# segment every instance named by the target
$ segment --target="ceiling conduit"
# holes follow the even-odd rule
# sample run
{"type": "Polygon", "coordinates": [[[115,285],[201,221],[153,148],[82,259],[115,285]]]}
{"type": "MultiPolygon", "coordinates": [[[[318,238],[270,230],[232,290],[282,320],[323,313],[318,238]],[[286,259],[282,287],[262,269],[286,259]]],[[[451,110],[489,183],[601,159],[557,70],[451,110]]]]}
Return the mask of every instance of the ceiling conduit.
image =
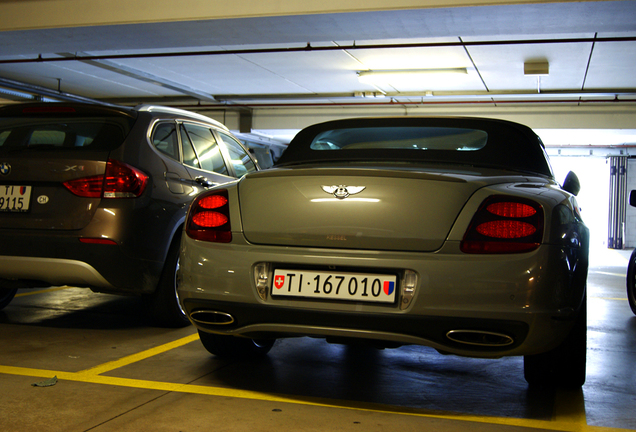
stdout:
{"type": "MultiPolygon", "coordinates": [[[[192,108],[216,108],[235,109],[267,107],[311,107],[334,106],[398,106],[460,104],[507,104],[532,103],[537,104],[554,103],[636,103],[636,89],[604,89],[583,91],[556,91],[536,93],[512,92],[499,92],[495,94],[488,92],[480,92],[457,94],[438,92],[434,95],[401,93],[398,97],[421,97],[420,101],[398,101],[391,99],[399,95],[387,94],[386,100],[369,102],[344,102],[334,101],[327,103],[310,102],[270,103],[257,103],[258,100],[278,101],[299,99],[354,98],[355,94],[326,95],[322,94],[284,95],[213,95],[214,102],[207,104],[196,103],[192,108]],[[242,99],[250,103],[239,103],[242,99]]],[[[87,62],[96,62],[110,60],[203,56],[330,51],[344,51],[374,49],[428,48],[487,46],[502,46],[535,44],[557,44],[623,42],[635,42],[636,37],[610,37],[600,38],[595,36],[591,38],[533,39],[489,41],[470,41],[415,43],[374,44],[359,45],[355,43],[348,45],[313,46],[309,43],[302,47],[220,50],[184,51],[155,53],[89,55],[81,53],[59,55],[55,57],[45,57],[41,54],[34,58],[1,59],[0,64],[19,64],[78,61],[87,62]]],[[[43,89],[27,84],[2,80],[0,86],[64,100],[90,100],[80,96],[43,89]]],[[[110,101],[105,104],[122,103],[118,101],[110,101]]],[[[106,103],[91,100],[92,103],[106,103]]]]}
{"type": "Polygon", "coordinates": [[[0,64],[34,63],[76,61],[90,61],[124,59],[135,59],[169,57],[200,56],[255,54],[325,51],[376,49],[425,48],[454,47],[489,46],[498,45],[502,46],[536,44],[559,44],[582,43],[627,42],[636,42],[636,37],[617,37],[595,38],[536,39],[515,40],[499,41],[469,41],[447,42],[419,43],[386,44],[346,45],[324,46],[313,46],[309,43],[303,47],[241,49],[235,50],[181,51],[161,53],[114,54],[106,55],[79,55],[64,57],[44,57],[40,56],[33,58],[7,59],[0,60],[0,64]]]}

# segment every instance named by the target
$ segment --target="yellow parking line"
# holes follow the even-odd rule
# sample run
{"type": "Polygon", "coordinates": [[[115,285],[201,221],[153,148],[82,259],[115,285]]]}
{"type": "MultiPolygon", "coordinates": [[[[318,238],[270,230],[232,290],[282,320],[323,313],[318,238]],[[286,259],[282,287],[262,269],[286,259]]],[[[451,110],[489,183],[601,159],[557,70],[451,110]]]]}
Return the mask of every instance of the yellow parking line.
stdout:
{"type": "Polygon", "coordinates": [[[20,297],[38,294],[50,292],[67,289],[68,289],[73,287],[65,286],[60,286],[62,287],[57,287],[34,291],[30,290],[27,292],[20,293],[15,296],[16,297],[20,297]]]}
{"type": "MultiPolygon", "coordinates": [[[[584,415],[574,418],[567,416],[550,421],[542,420],[465,415],[459,413],[449,414],[437,414],[433,411],[384,405],[317,398],[279,395],[245,390],[206,386],[141,380],[89,374],[5,366],[0,366],[0,373],[6,374],[45,378],[57,376],[59,381],[71,381],[161,391],[225,397],[304,405],[404,415],[443,419],[477,423],[537,428],[558,431],[597,431],[597,428],[587,426],[584,422],[584,415]]],[[[606,429],[616,431],[619,429],[606,429]]]]}
{"type": "Polygon", "coordinates": [[[581,390],[572,392],[558,391],[555,400],[555,414],[553,420],[542,420],[515,418],[479,416],[456,413],[445,413],[428,410],[377,404],[318,398],[280,395],[244,390],[218,387],[164,382],[104,376],[100,374],[137,362],[182,346],[198,339],[198,334],[195,333],[172,342],[78,372],[57,371],[0,365],[0,374],[47,378],[57,376],[58,380],[107,385],[140,389],[236,398],[354,410],[415,416],[487,424],[503,425],[559,431],[592,431],[596,432],[613,431],[620,431],[621,429],[588,426],[586,422],[583,394],[581,390]]]}
{"type": "Polygon", "coordinates": [[[95,367],[84,370],[76,373],[82,376],[93,375],[97,375],[125,366],[148,358],[179,347],[199,339],[198,333],[196,333],[191,335],[166,344],[124,357],[120,359],[102,364],[95,367]]]}

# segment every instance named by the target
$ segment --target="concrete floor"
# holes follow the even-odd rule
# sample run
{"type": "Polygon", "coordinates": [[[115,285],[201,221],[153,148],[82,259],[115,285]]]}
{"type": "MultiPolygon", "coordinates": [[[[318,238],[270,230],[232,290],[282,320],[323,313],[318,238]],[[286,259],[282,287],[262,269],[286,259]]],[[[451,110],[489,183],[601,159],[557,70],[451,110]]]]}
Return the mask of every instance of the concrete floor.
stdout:
{"type": "Polygon", "coordinates": [[[192,327],[176,330],[149,327],[138,299],[95,294],[85,289],[63,287],[44,290],[22,290],[14,301],[0,313],[0,430],[5,431],[330,431],[525,431],[540,430],[583,431],[636,430],[636,319],[626,302],[625,279],[628,251],[605,251],[594,254],[588,282],[589,291],[588,376],[583,390],[529,390],[523,378],[522,358],[480,360],[441,355],[429,348],[412,346],[380,351],[368,348],[330,345],[321,340],[306,338],[280,340],[264,361],[233,363],[216,359],[205,351],[192,327]],[[32,386],[56,376],[57,384],[45,387],[32,386]]]}

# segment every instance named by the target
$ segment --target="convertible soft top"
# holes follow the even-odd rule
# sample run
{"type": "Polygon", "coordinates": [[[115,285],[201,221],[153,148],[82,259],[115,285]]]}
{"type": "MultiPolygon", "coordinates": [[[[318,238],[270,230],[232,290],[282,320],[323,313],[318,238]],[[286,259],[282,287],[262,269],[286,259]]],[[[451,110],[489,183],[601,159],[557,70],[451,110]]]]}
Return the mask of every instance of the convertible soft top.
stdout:
{"type": "Polygon", "coordinates": [[[379,118],[361,118],[331,121],[311,126],[299,132],[278,161],[277,166],[286,166],[300,164],[317,164],[340,162],[394,162],[459,164],[527,172],[553,177],[541,139],[528,127],[514,122],[493,119],[457,117],[383,117],[379,118]]]}

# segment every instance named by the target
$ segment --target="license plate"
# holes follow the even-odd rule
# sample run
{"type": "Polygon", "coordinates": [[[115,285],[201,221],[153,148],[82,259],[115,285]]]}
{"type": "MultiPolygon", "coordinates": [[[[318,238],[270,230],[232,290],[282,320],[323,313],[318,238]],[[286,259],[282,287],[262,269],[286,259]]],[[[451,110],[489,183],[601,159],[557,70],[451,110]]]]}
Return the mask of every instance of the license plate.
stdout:
{"type": "Polygon", "coordinates": [[[355,273],[351,272],[305,271],[282,269],[277,269],[274,273],[272,296],[308,297],[313,298],[356,301],[383,303],[392,303],[396,300],[397,275],[355,273]]]}
{"type": "Polygon", "coordinates": [[[27,212],[29,208],[31,192],[31,186],[4,185],[0,185],[0,211],[7,212],[27,212]]]}

